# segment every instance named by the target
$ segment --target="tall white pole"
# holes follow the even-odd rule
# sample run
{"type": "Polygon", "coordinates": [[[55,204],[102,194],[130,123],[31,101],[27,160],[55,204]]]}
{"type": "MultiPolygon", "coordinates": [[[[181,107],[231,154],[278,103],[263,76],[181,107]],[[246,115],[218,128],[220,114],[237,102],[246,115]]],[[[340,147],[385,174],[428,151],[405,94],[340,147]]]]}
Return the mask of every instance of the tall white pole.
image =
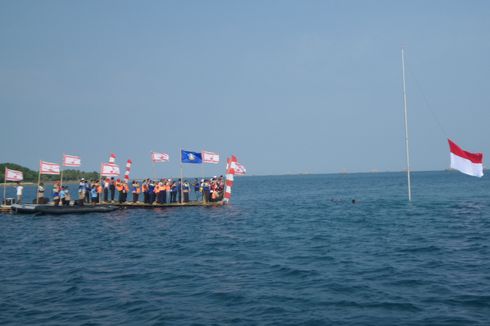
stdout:
{"type": "Polygon", "coordinates": [[[6,206],[6,181],[7,169],[5,166],[4,182],[3,196],[3,200],[2,205],[5,204],[6,206]]]}
{"type": "Polygon", "coordinates": [[[410,201],[412,200],[411,189],[410,162],[409,149],[408,122],[407,115],[407,103],[406,94],[405,71],[405,65],[404,52],[404,48],[401,49],[402,61],[402,67],[403,87],[403,91],[404,111],[405,133],[406,155],[407,172],[408,192],[408,200],[410,201]]]}

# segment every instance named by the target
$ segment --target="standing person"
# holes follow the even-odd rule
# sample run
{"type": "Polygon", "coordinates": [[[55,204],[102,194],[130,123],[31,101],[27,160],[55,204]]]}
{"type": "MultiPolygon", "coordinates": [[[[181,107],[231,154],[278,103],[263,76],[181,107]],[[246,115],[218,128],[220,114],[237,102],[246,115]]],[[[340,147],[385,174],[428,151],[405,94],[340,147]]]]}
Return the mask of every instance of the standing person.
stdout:
{"type": "Polygon", "coordinates": [[[97,199],[98,195],[97,190],[95,185],[96,184],[92,185],[90,192],[91,199],[92,205],[95,205],[97,203],[97,199]]]}
{"type": "Polygon", "coordinates": [[[182,186],[182,179],[178,179],[177,188],[177,194],[178,202],[181,203],[182,203],[182,190],[181,192],[182,186]]]}
{"type": "Polygon", "coordinates": [[[176,203],[177,201],[177,182],[172,182],[171,187],[171,203],[176,203]]]}
{"type": "Polygon", "coordinates": [[[85,201],[88,203],[90,203],[91,199],[91,186],[87,179],[86,181],[85,179],[84,183],[85,187],[85,201]]]}
{"type": "Polygon", "coordinates": [[[167,197],[169,202],[170,202],[171,198],[171,179],[167,179],[165,184],[166,200],[164,201],[167,201],[167,197]]]}
{"type": "Polygon", "coordinates": [[[65,205],[68,206],[70,205],[71,199],[71,194],[70,194],[68,186],[63,187],[65,188],[65,205]]]}
{"type": "Polygon", "coordinates": [[[115,194],[115,190],[116,190],[114,177],[111,177],[109,187],[111,198],[111,202],[114,202],[115,194]]]}
{"type": "Polygon", "coordinates": [[[189,196],[190,186],[188,182],[186,181],[184,181],[183,186],[183,202],[185,202],[185,203],[189,202],[189,196]]]}
{"type": "Polygon", "coordinates": [[[109,178],[105,178],[107,179],[104,179],[103,187],[104,185],[103,194],[103,198],[104,202],[108,202],[109,190],[110,184],[110,180],[109,178]]]}
{"type": "Polygon", "coordinates": [[[167,180],[163,179],[161,181],[161,201],[164,205],[166,203],[167,199],[167,192],[166,181],[167,180]]]}
{"type": "Polygon", "coordinates": [[[63,186],[59,192],[59,196],[61,203],[62,206],[65,206],[66,204],[65,193],[66,195],[65,191],[65,187],[63,186]]]}
{"type": "Polygon", "coordinates": [[[54,206],[58,206],[60,202],[60,189],[56,183],[53,187],[53,196],[54,206]]]}
{"type": "Polygon", "coordinates": [[[85,179],[83,178],[82,177],[79,183],[78,192],[80,203],[81,201],[82,205],[85,199],[86,190],[85,189],[85,179]]]}
{"type": "Polygon", "coordinates": [[[44,183],[41,182],[38,187],[37,192],[37,197],[36,195],[37,203],[42,204],[44,204],[44,194],[45,192],[44,183]]]}
{"type": "Polygon", "coordinates": [[[195,200],[198,201],[199,201],[199,196],[200,184],[198,179],[196,177],[193,184],[193,185],[195,196],[195,200]]]}
{"type": "Polygon", "coordinates": [[[133,203],[137,203],[140,191],[140,187],[139,183],[135,180],[133,180],[132,185],[132,189],[131,189],[133,197],[133,203]]]}
{"type": "Polygon", "coordinates": [[[206,203],[210,201],[210,185],[209,180],[205,179],[203,183],[203,202],[206,203]]]}
{"type": "Polygon", "coordinates": [[[155,185],[152,179],[151,181],[150,179],[149,184],[149,203],[152,204],[154,203],[155,199],[155,191],[154,193],[155,187],[155,185]]]}
{"type": "Polygon", "coordinates": [[[145,204],[148,204],[149,202],[149,188],[147,182],[147,180],[144,180],[141,187],[143,194],[143,200],[145,204]]]}
{"type": "Polygon", "coordinates": [[[17,198],[17,202],[18,204],[22,204],[23,194],[23,187],[20,182],[17,182],[16,191],[17,198]]]}
{"type": "Polygon", "coordinates": [[[128,182],[126,179],[123,184],[123,202],[126,202],[127,200],[128,194],[130,190],[128,183],[128,182]]]}

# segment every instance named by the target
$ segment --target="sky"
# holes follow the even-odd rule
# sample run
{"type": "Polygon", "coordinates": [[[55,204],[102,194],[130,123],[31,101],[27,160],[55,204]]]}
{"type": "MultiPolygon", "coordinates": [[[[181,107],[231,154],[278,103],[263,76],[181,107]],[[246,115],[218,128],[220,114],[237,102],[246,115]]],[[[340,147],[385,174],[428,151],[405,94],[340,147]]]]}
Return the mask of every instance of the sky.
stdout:
{"type": "Polygon", "coordinates": [[[152,175],[151,150],[170,154],[170,162],[156,165],[157,175],[174,176],[180,174],[179,149],[218,152],[221,156],[222,164],[199,167],[184,165],[184,175],[224,175],[224,160],[234,153],[250,175],[387,171],[402,171],[405,164],[401,47],[405,48],[411,166],[413,170],[442,170],[449,166],[448,137],[468,151],[490,153],[490,82],[490,1],[286,1],[191,0],[177,1],[34,1],[0,0],[0,162],[14,162],[37,170],[39,160],[59,162],[63,153],[82,156],[82,170],[98,170],[101,162],[107,161],[110,153],[116,153],[119,165],[132,158],[134,177],[144,177],[152,175]]]}

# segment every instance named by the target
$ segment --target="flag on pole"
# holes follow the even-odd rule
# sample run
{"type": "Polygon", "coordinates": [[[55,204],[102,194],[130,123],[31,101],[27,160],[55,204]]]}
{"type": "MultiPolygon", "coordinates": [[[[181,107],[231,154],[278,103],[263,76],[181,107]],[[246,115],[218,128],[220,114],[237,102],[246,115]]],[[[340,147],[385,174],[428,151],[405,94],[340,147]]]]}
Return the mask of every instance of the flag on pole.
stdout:
{"type": "Polygon", "coordinates": [[[237,162],[235,164],[235,175],[244,175],[246,174],[246,170],[245,166],[237,162]]]}
{"type": "Polygon", "coordinates": [[[203,163],[218,164],[220,159],[219,154],[211,152],[203,151],[202,152],[202,161],[203,163]]]}
{"type": "Polygon", "coordinates": [[[65,154],[63,157],[63,166],[75,167],[79,167],[81,164],[81,160],[79,156],[67,155],[65,154]]]}
{"type": "Polygon", "coordinates": [[[450,151],[450,167],[470,176],[483,177],[483,153],[473,153],[465,151],[449,139],[448,140],[450,151]]]}
{"type": "Polygon", "coordinates": [[[109,159],[109,163],[111,164],[115,164],[116,156],[115,154],[111,153],[109,159]]]}
{"type": "Polygon", "coordinates": [[[169,155],[165,153],[153,152],[151,154],[151,158],[154,163],[166,162],[169,161],[169,155]]]}
{"type": "Polygon", "coordinates": [[[196,152],[181,150],[181,162],[184,163],[201,164],[202,162],[202,154],[198,152],[196,152]]]}
{"type": "Polygon", "coordinates": [[[21,171],[13,170],[6,168],[5,169],[5,181],[15,181],[15,182],[24,180],[23,179],[23,172],[21,171]]]}
{"type": "Polygon", "coordinates": [[[59,164],[42,161],[40,161],[40,174],[53,175],[59,175],[60,173],[60,166],[59,164]]]}
{"type": "Polygon", "coordinates": [[[101,166],[101,176],[112,177],[119,176],[120,174],[120,170],[118,165],[110,163],[102,163],[101,166]]]}
{"type": "Polygon", "coordinates": [[[124,178],[127,181],[129,181],[129,176],[131,168],[132,162],[131,160],[128,160],[126,164],[126,168],[124,178]]]}

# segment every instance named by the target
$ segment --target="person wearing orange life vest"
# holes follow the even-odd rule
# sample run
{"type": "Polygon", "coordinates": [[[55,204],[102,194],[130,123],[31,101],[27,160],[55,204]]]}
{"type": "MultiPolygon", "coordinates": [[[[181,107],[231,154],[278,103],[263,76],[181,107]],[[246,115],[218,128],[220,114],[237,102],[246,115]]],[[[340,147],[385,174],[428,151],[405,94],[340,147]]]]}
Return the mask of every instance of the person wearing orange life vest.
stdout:
{"type": "Polygon", "coordinates": [[[128,183],[128,180],[124,180],[123,185],[123,202],[126,202],[127,201],[127,197],[130,190],[128,183]]]}
{"type": "Polygon", "coordinates": [[[160,204],[160,194],[161,190],[160,185],[159,183],[155,183],[154,190],[153,189],[154,195],[155,200],[156,198],[156,203],[159,204],[160,204]]]}
{"type": "Polygon", "coordinates": [[[145,204],[148,204],[149,202],[149,188],[147,182],[147,180],[144,180],[141,187],[141,191],[143,194],[143,200],[145,204]]]}
{"type": "Polygon", "coordinates": [[[131,189],[133,197],[133,203],[137,203],[140,191],[140,187],[139,183],[135,180],[133,180],[131,189]]]}
{"type": "Polygon", "coordinates": [[[158,203],[162,204],[165,203],[166,199],[166,189],[164,184],[161,180],[158,184],[158,187],[159,191],[157,196],[158,200],[157,198],[158,203]]]}
{"type": "Polygon", "coordinates": [[[124,198],[123,192],[123,188],[124,190],[123,184],[120,179],[117,179],[115,183],[115,187],[117,192],[118,192],[118,202],[121,203],[123,202],[123,196],[124,198]]]}
{"type": "Polygon", "coordinates": [[[101,179],[101,181],[96,183],[97,191],[97,197],[98,201],[97,201],[98,203],[102,202],[102,195],[103,191],[102,182],[103,179],[101,179]]]}

